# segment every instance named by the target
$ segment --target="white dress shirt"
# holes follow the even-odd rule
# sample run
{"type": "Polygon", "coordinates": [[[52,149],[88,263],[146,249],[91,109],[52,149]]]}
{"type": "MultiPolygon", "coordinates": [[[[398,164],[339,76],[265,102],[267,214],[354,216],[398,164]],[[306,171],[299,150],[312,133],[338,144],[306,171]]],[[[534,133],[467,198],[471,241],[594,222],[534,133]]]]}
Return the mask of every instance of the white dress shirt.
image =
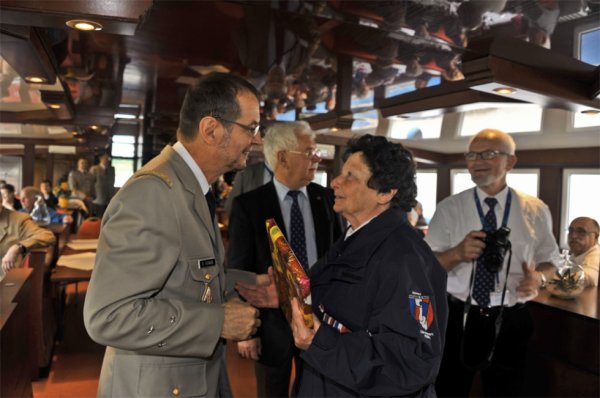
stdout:
{"type": "MultiPolygon", "coordinates": [[[[544,262],[558,263],[560,259],[558,247],[552,232],[552,220],[548,207],[538,198],[518,192],[513,189],[511,206],[507,225],[511,230],[509,239],[512,244],[512,259],[510,267],[505,305],[512,306],[518,302],[527,301],[528,297],[517,297],[516,288],[523,277],[521,262],[538,264],[544,262]]],[[[447,198],[440,202],[432,219],[425,239],[434,252],[443,252],[458,245],[470,231],[483,229],[477,209],[472,188],[447,198]]],[[[469,293],[469,285],[472,268],[472,262],[462,262],[448,272],[447,292],[464,302],[467,298],[469,293]]],[[[499,201],[495,207],[498,229],[502,223],[508,190],[508,186],[494,197],[499,201]]],[[[504,286],[508,254],[506,254],[504,267],[498,274],[495,292],[500,293],[504,286]]],[[[490,196],[476,187],[484,215],[489,209],[483,200],[490,196]]],[[[492,305],[499,305],[498,294],[492,293],[492,305]]],[[[472,304],[478,304],[472,300],[472,304]]]]}
{"type": "MultiPolygon", "coordinates": [[[[298,199],[299,206],[302,213],[304,223],[306,246],[307,257],[309,268],[318,260],[317,255],[316,240],[315,227],[306,187],[298,188],[299,193],[298,199]]],[[[293,201],[291,197],[287,195],[289,188],[275,178],[273,180],[278,198],[280,207],[283,217],[288,238],[291,237],[291,227],[290,223],[291,215],[291,208],[293,201]]]]}

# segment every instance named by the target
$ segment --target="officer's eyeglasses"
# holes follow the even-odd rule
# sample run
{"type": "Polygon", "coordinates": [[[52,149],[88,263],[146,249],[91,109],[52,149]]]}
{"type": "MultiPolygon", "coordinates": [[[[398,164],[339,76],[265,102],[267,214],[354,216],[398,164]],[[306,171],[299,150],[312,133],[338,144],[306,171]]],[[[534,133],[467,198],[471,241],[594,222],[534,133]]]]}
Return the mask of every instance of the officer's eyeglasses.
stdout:
{"type": "Polygon", "coordinates": [[[497,156],[502,155],[509,155],[511,154],[505,152],[494,150],[487,150],[489,151],[477,152],[470,152],[464,153],[464,156],[466,160],[470,161],[474,161],[479,157],[484,160],[491,160],[496,158],[497,156]]]}
{"type": "Polygon", "coordinates": [[[595,231],[588,231],[582,228],[571,228],[571,227],[567,229],[569,235],[574,235],[583,236],[591,234],[597,234],[597,232],[595,231]]]}
{"type": "Polygon", "coordinates": [[[223,122],[231,124],[235,124],[243,129],[253,137],[254,137],[261,131],[261,127],[260,125],[252,126],[247,125],[234,121],[229,120],[224,118],[215,116],[215,119],[217,119],[223,122]]]}
{"type": "Polygon", "coordinates": [[[299,151],[288,150],[288,152],[297,154],[302,155],[308,159],[316,159],[320,160],[322,157],[322,153],[320,149],[309,149],[303,152],[299,151]]]}

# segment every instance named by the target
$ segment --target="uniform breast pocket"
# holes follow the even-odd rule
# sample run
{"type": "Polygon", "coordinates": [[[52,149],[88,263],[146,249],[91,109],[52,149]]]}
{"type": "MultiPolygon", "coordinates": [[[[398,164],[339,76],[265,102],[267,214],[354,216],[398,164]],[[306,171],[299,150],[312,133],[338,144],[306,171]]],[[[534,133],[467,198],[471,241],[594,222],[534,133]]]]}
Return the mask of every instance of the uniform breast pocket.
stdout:
{"type": "Polygon", "coordinates": [[[192,259],[188,260],[188,268],[190,272],[190,276],[193,282],[193,286],[198,289],[198,294],[202,302],[209,303],[221,301],[221,292],[219,276],[220,272],[220,269],[214,258],[209,259],[192,259]]]}
{"type": "Polygon", "coordinates": [[[174,396],[185,397],[191,397],[204,396],[207,394],[206,373],[206,363],[187,363],[185,364],[144,364],[140,369],[140,375],[138,389],[139,396],[148,397],[170,397],[174,396]]]}

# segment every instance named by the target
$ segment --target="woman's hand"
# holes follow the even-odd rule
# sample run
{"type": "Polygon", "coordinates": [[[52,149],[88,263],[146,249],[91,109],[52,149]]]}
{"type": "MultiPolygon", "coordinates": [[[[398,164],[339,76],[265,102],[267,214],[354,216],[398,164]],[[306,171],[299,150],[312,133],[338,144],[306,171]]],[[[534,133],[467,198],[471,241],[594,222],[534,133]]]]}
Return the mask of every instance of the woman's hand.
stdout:
{"type": "Polygon", "coordinates": [[[295,344],[299,349],[306,350],[311,344],[316,333],[320,327],[321,322],[313,313],[314,325],[313,329],[307,327],[304,322],[303,311],[298,300],[294,298],[291,303],[292,309],[292,322],[291,326],[294,337],[295,344]]]}

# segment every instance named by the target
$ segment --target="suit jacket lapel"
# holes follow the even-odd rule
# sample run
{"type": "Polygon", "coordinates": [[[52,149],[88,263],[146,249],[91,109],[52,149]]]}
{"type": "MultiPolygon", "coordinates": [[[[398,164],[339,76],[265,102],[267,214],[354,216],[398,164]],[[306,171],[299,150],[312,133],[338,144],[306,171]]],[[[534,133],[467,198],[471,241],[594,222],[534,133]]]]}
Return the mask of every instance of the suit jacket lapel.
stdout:
{"type": "MultiPolygon", "coordinates": [[[[287,227],[284,220],[276,190],[273,180],[265,185],[265,191],[266,191],[264,204],[265,214],[272,214],[277,224],[280,228],[286,239],[290,240],[287,234],[287,227]]],[[[267,217],[265,215],[265,222],[267,217]]],[[[266,232],[266,226],[265,229],[266,232]]]]}
{"type": "Polygon", "coordinates": [[[315,229],[315,236],[317,248],[317,257],[321,257],[327,250],[329,246],[329,242],[332,237],[332,225],[330,218],[332,217],[331,210],[327,208],[327,202],[322,193],[317,190],[315,186],[312,183],[307,186],[307,191],[310,202],[315,229]]]}

